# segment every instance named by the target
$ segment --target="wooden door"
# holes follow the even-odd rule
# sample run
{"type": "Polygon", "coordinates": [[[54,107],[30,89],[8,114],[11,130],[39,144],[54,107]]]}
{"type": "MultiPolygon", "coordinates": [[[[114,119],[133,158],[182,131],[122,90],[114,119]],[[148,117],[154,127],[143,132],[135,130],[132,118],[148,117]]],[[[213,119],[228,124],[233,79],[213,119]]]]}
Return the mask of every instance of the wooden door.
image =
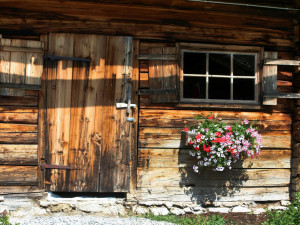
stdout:
{"type": "Polygon", "coordinates": [[[45,179],[48,190],[60,192],[126,192],[129,188],[130,136],[130,125],[126,120],[126,110],[116,110],[116,102],[127,102],[127,84],[131,74],[132,38],[126,37],[110,37],[95,35],[49,34],[48,55],[53,60],[47,60],[47,79],[45,87],[47,111],[46,134],[46,152],[45,179]]]}

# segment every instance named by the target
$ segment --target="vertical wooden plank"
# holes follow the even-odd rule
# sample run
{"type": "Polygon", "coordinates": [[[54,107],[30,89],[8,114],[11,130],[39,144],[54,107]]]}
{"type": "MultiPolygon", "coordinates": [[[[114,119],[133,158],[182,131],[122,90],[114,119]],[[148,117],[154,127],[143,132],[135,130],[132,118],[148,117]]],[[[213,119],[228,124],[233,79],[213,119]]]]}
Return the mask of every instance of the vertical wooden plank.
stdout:
{"type": "MultiPolygon", "coordinates": [[[[127,121],[127,117],[132,116],[132,111],[128,112],[124,110],[118,110],[119,122],[119,131],[120,133],[118,137],[120,141],[119,146],[116,153],[116,163],[117,165],[114,179],[115,183],[114,191],[119,192],[125,192],[129,190],[129,171],[130,173],[129,166],[130,160],[131,138],[131,123],[127,121]]],[[[118,92],[119,96],[116,94],[118,100],[123,98],[123,102],[128,102],[128,98],[132,93],[132,59],[133,45],[133,41],[132,37],[125,37],[124,43],[123,64],[119,65],[123,70],[123,81],[122,85],[123,89],[123,92],[118,92]],[[129,95],[129,91],[131,92],[129,95]]],[[[132,96],[130,100],[132,100],[132,96]]]]}
{"type": "MultiPolygon", "coordinates": [[[[51,108],[49,112],[50,116],[48,125],[50,126],[49,139],[49,152],[50,164],[59,165],[68,165],[69,142],[70,130],[70,116],[72,75],[73,62],[69,60],[61,60],[57,62],[55,86],[50,85],[55,94],[49,98],[51,98],[48,106],[51,108]]],[[[74,38],[74,34],[50,34],[49,41],[49,54],[56,54],[56,55],[72,57],[73,56],[74,38]]],[[[50,190],[53,191],[63,191],[68,189],[66,180],[67,176],[66,171],[62,170],[52,170],[51,179],[51,185],[50,190]]],[[[50,83],[54,81],[52,79],[50,83]]]]}
{"type": "MultiPolygon", "coordinates": [[[[11,52],[10,65],[10,78],[9,82],[17,84],[26,82],[25,81],[26,71],[27,53],[23,52],[11,52]]],[[[11,42],[11,46],[26,47],[27,47],[27,41],[23,40],[12,39],[11,42]]],[[[19,89],[10,89],[10,96],[24,96],[25,94],[25,90],[19,89]]]]}
{"type": "MultiPolygon", "coordinates": [[[[277,93],[277,65],[264,65],[263,72],[263,89],[264,93],[277,93]]],[[[277,59],[278,55],[277,52],[264,52],[264,59],[277,59]]],[[[265,98],[264,96],[263,103],[265,105],[277,105],[277,99],[275,98],[265,98]]]]}
{"type": "MultiPolygon", "coordinates": [[[[26,84],[41,85],[41,78],[43,71],[43,53],[32,53],[28,52],[26,58],[27,58],[26,67],[26,75],[25,82],[26,84]]],[[[27,43],[27,47],[30,48],[39,48],[43,49],[43,42],[32,41],[28,41],[27,43]]]]}
{"type": "Polygon", "coordinates": [[[129,165],[126,165],[129,160],[128,144],[129,140],[125,141],[128,137],[126,134],[127,127],[122,114],[127,112],[125,111],[117,111],[115,107],[116,103],[123,100],[124,92],[124,84],[123,80],[125,75],[124,72],[124,62],[126,62],[126,43],[132,41],[132,39],[127,37],[108,37],[106,57],[106,69],[104,85],[103,128],[103,146],[101,154],[100,186],[100,191],[104,192],[121,191],[125,191],[128,187],[127,176],[123,177],[120,175],[128,173],[129,165]]]}
{"type": "MultiPolygon", "coordinates": [[[[0,51],[0,82],[7,83],[9,82],[10,72],[10,58],[11,53],[10,52],[0,51]]],[[[8,96],[10,93],[10,89],[8,88],[0,88],[0,95],[3,95],[8,96]]],[[[11,40],[9,39],[0,39],[0,45],[10,46],[11,44],[11,40]]]]}
{"type": "MultiPolygon", "coordinates": [[[[131,193],[135,191],[137,186],[137,145],[138,119],[139,110],[137,107],[136,109],[132,109],[132,113],[131,117],[136,121],[131,124],[130,136],[131,138],[130,161],[130,177],[129,190],[131,193]]],[[[138,105],[138,97],[135,92],[139,89],[139,60],[135,57],[133,57],[133,63],[132,68],[133,66],[132,77],[132,103],[138,105]]],[[[138,55],[139,53],[139,44],[140,46],[139,40],[134,40],[133,43],[133,56],[138,55]]]]}
{"type": "MultiPolygon", "coordinates": [[[[164,81],[163,85],[163,89],[177,89],[177,61],[173,60],[165,60],[161,63],[163,63],[163,77],[164,81]]],[[[178,50],[174,47],[164,47],[163,49],[163,53],[164,55],[168,55],[173,54],[171,55],[176,55],[177,51],[178,50]]],[[[177,96],[177,94],[169,94],[164,96],[164,102],[174,102],[178,101],[177,96]]]]}
{"type": "MultiPolygon", "coordinates": [[[[163,61],[161,60],[149,60],[149,85],[150,89],[163,89],[165,84],[164,83],[164,78],[163,61]]],[[[164,102],[165,96],[166,95],[152,95],[154,96],[150,96],[150,101],[154,103],[160,102],[164,102]]],[[[163,48],[159,47],[155,48],[155,47],[148,49],[149,54],[158,55],[162,55],[163,53],[163,48]]]]}
{"type": "MultiPolygon", "coordinates": [[[[41,90],[39,91],[38,106],[38,165],[45,163],[45,153],[47,141],[46,140],[47,121],[46,106],[47,105],[46,98],[47,95],[46,92],[47,79],[48,69],[47,61],[45,61],[45,66],[44,63],[43,62],[42,66],[44,65],[41,80],[41,90]]],[[[41,170],[39,167],[38,174],[38,180],[39,188],[45,188],[45,170],[41,170]]],[[[42,35],[41,34],[40,39],[44,44],[46,47],[48,44],[48,35],[42,35]]],[[[47,54],[47,51],[43,53],[47,54]]]]}
{"type": "Polygon", "coordinates": [[[73,76],[72,93],[71,122],[70,145],[69,161],[71,166],[72,166],[76,169],[70,172],[69,187],[69,191],[81,191],[98,192],[101,143],[102,129],[102,103],[103,99],[101,98],[103,90],[104,65],[105,53],[106,37],[93,35],[75,35],[75,44],[74,57],[91,58],[92,60],[90,64],[82,63],[75,63],[73,76]]]}

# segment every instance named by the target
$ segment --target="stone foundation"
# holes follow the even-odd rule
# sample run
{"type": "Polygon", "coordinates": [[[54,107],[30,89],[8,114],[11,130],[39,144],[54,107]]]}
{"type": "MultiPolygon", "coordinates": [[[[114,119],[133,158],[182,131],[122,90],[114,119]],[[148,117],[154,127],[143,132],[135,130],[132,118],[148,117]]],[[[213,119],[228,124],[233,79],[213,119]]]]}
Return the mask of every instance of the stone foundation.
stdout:
{"type": "Polygon", "coordinates": [[[29,198],[16,199],[14,198],[5,198],[0,201],[0,212],[7,211],[11,217],[23,217],[28,215],[33,216],[37,216],[58,213],[84,213],[97,214],[107,216],[126,216],[126,215],[151,213],[155,215],[162,215],[173,214],[177,215],[194,214],[202,214],[211,212],[222,213],[249,213],[258,214],[266,212],[267,209],[285,210],[289,202],[287,201],[261,203],[249,202],[242,203],[234,202],[230,202],[216,203],[212,205],[182,204],[174,204],[171,202],[150,202],[145,201],[141,202],[127,201],[123,198],[97,198],[85,197],[63,198],[54,196],[49,193],[48,197],[42,199],[36,200],[29,198]]]}

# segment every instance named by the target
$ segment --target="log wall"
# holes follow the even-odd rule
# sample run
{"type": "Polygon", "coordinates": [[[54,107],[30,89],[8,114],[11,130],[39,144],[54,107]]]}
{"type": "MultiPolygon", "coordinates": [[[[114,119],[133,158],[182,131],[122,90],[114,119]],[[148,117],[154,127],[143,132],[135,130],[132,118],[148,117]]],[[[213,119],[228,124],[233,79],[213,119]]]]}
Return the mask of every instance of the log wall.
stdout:
{"type": "MultiPolygon", "coordinates": [[[[153,104],[150,97],[143,94],[140,98],[138,151],[137,192],[134,197],[141,201],[170,201],[184,203],[196,202],[201,203],[215,202],[226,203],[230,202],[271,201],[289,200],[289,193],[291,174],[291,133],[293,106],[293,100],[279,99],[277,106],[262,106],[258,108],[232,108],[228,106],[204,108],[199,104],[193,106],[188,104],[181,105],[177,103],[161,104],[153,104]],[[221,118],[229,123],[246,119],[253,122],[257,120],[260,132],[263,136],[263,149],[261,155],[254,159],[248,159],[241,163],[237,163],[232,169],[225,172],[213,172],[205,169],[200,175],[194,173],[192,168],[194,159],[188,155],[189,149],[183,143],[181,132],[186,125],[196,124],[194,117],[199,114],[209,115],[211,111],[215,117],[221,118]]],[[[278,69],[278,92],[293,92],[292,82],[293,68],[281,66],[278,69]]],[[[149,61],[140,59],[140,89],[149,89],[149,61]]],[[[147,48],[156,44],[140,43],[140,54],[147,54],[147,48]]],[[[293,59],[293,53],[284,52],[278,52],[280,59],[293,59]]],[[[160,43],[156,46],[175,46],[171,43],[160,43]]]]}
{"type": "Polygon", "coordinates": [[[38,131],[37,127],[38,121],[38,91],[33,91],[25,90],[25,97],[0,96],[0,172],[0,194],[11,193],[34,192],[37,188],[38,180],[37,176],[38,166],[38,159],[37,155],[38,149],[38,131]]]}

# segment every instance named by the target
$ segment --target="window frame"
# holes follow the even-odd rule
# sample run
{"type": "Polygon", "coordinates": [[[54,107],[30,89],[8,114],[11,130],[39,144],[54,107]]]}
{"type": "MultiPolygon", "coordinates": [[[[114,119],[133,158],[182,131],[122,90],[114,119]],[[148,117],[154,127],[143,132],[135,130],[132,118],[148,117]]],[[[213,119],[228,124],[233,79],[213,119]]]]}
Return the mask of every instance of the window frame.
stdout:
{"type": "Polygon", "coordinates": [[[180,48],[180,103],[187,104],[189,103],[194,104],[200,103],[207,104],[213,104],[217,105],[224,104],[249,105],[259,105],[261,101],[260,100],[261,85],[262,75],[262,71],[260,67],[260,63],[262,59],[263,52],[263,48],[260,47],[246,46],[216,45],[208,44],[199,44],[181,43],[180,48]],[[255,56],[255,78],[250,77],[255,80],[254,100],[244,100],[222,99],[208,99],[208,78],[213,77],[225,78],[230,79],[230,97],[233,98],[233,80],[239,78],[244,79],[251,78],[248,76],[233,76],[233,54],[247,54],[255,56]],[[206,99],[183,98],[183,80],[184,76],[206,77],[206,99]],[[206,53],[206,75],[192,74],[183,74],[184,61],[184,52],[206,53]],[[208,72],[208,60],[209,62],[208,55],[209,53],[213,53],[230,54],[230,75],[209,75],[208,72]]]}

